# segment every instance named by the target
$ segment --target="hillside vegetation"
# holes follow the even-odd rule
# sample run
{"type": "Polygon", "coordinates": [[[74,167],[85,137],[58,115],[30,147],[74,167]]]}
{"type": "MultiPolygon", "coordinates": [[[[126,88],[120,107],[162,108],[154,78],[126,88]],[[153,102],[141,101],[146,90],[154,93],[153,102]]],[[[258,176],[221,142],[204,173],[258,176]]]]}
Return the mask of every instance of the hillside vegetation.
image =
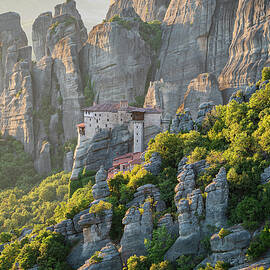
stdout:
{"type": "MultiPolygon", "coordinates": [[[[148,254],[140,257],[132,256],[128,261],[126,270],[168,269],[193,269],[203,258],[180,257],[177,261],[177,266],[173,266],[163,259],[165,253],[174,242],[165,230],[156,226],[158,217],[167,212],[177,216],[174,200],[178,164],[183,157],[188,157],[188,164],[205,159],[209,165],[208,169],[199,175],[196,180],[196,185],[204,193],[206,187],[213,179],[222,166],[226,168],[230,192],[228,217],[230,225],[241,223],[251,232],[265,224],[265,229],[259,238],[251,243],[248,253],[248,258],[255,259],[265,252],[270,245],[270,235],[269,226],[264,222],[270,218],[270,183],[261,185],[261,172],[270,165],[270,125],[270,83],[264,80],[270,80],[270,69],[265,69],[261,80],[256,85],[258,90],[251,97],[249,101],[240,103],[234,100],[227,105],[216,107],[207,117],[201,126],[196,130],[175,134],[167,132],[161,133],[150,141],[145,157],[147,163],[154,152],[158,152],[162,158],[162,172],[157,176],[152,175],[140,166],[136,166],[131,172],[121,172],[108,181],[111,194],[104,208],[113,207],[113,220],[110,236],[118,244],[123,232],[122,220],[127,209],[126,204],[132,200],[137,188],[146,184],[155,184],[160,190],[162,199],[166,202],[167,209],[162,213],[155,213],[154,218],[154,229],[152,241],[145,241],[148,254]]],[[[27,193],[18,188],[6,190],[1,193],[0,216],[1,231],[14,231],[9,237],[15,240],[14,232],[23,226],[35,227],[36,231],[45,226],[56,223],[67,218],[72,218],[75,214],[88,207],[92,199],[93,172],[83,174],[78,182],[69,183],[70,174],[66,174],[62,172],[47,178],[38,186],[27,193]]],[[[39,260],[43,249],[35,242],[30,241],[25,244],[21,250],[14,244],[6,247],[0,258],[0,269],[10,269],[2,265],[9,259],[9,266],[18,261],[29,261],[29,252],[35,252],[30,265],[38,264],[42,266],[43,261],[39,260]]],[[[67,269],[61,260],[52,255],[59,265],[59,269],[67,269]]],[[[60,240],[59,248],[64,255],[67,247],[60,240]]],[[[215,269],[228,269],[227,265],[219,262],[215,269]]],[[[229,232],[223,229],[219,233],[221,237],[225,237],[229,232]]],[[[8,233],[2,234],[2,239],[9,241],[8,233]]],[[[45,269],[49,269],[49,262],[45,261],[45,269]]],[[[56,235],[51,235],[52,239],[58,239],[56,235]]],[[[204,269],[214,269],[209,265],[204,269]]]]}

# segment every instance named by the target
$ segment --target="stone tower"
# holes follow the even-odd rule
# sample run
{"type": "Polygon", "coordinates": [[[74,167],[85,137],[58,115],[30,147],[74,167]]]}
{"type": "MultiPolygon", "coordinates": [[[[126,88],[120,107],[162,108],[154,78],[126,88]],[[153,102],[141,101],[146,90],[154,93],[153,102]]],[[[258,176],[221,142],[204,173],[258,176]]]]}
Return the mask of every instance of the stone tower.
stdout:
{"type": "Polygon", "coordinates": [[[144,121],[142,120],[135,120],[134,123],[134,153],[139,152],[143,152],[144,150],[144,121]]]}

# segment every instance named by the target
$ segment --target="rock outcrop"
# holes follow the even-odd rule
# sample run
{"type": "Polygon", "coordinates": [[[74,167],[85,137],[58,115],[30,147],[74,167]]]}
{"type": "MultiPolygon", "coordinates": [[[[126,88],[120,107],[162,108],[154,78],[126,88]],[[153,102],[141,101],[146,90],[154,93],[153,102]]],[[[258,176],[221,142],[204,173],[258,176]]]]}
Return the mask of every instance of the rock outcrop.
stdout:
{"type": "Polygon", "coordinates": [[[127,126],[122,125],[111,130],[104,130],[98,133],[94,136],[92,140],[88,140],[81,143],[77,146],[74,157],[74,162],[72,174],[71,179],[77,179],[80,172],[85,168],[88,170],[95,170],[99,169],[101,165],[104,165],[105,169],[108,169],[112,167],[112,163],[114,158],[120,155],[123,155],[129,152],[130,147],[129,146],[131,138],[129,131],[127,126]]]}
{"type": "Polygon", "coordinates": [[[124,228],[124,232],[120,242],[121,246],[120,251],[123,262],[126,262],[129,257],[135,255],[139,256],[146,255],[146,248],[144,242],[145,239],[151,239],[153,230],[152,211],[151,202],[147,201],[140,207],[131,207],[127,212],[123,220],[124,228]]]}
{"type": "Polygon", "coordinates": [[[105,247],[101,249],[100,253],[98,255],[99,262],[91,263],[88,261],[85,265],[78,269],[81,270],[120,270],[122,269],[122,265],[121,258],[117,249],[112,243],[108,243],[105,247]]]}
{"type": "Polygon", "coordinates": [[[118,15],[123,11],[121,10],[131,7],[133,7],[136,12],[141,18],[144,21],[149,21],[158,20],[162,21],[164,17],[168,7],[170,0],[131,0],[133,1],[127,0],[113,0],[110,5],[109,10],[106,16],[106,20],[110,20],[113,16],[118,15]]]}
{"type": "MultiPolygon", "coordinates": [[[[211,244],[211,249],[213,253],[206,259],[200,264],[202,265],[209,263],[214,266],[218,261],[222,261],[231,265],[234,266],[245,263],[245,250],[249,245],[251,238],[251,234],[240,226],[236,226],[228,229],[229,234],[222,239],[218,234],[214,234],[211,238],[210,242],[211,244]]],[[[236,268],[239,269],[241,268],[236,268]]]]}
{"type": "Polygon", "coordinates": [[[239,0],[237,15],[233,32],[233,36],[229,51],[229,58],[219,78],[220,87],[223,91],[225,90],[224,96],[228,101],[230,89],[234,89],[239,87],[243,88],[249,85],[249,83],[254,83],[261,78],[261,71],[263,67],[270,64],[269,54],[270,30],[269,19],[270,9],[270,5],[269,1],[260,0],[256,1],[248,0],[239,0]]]}
{"type": "Polygon", "coordinates": [[[163,112],[163,119],[169,121],[173,118],[179,106],[180,98],[180,93],[179,93],[177,85],[172,84],[168,82],[165,82],[161,79],[160,81],[150,82],[150,87],[149,85],[148,91],[145,98],[144,107],[159,107],[163,112]]]}
{"type": "Polygon", "coordinates": [[[188,132],[194,129],[194,123],[192,119],[191,113],[189,109],[185,109],[185,111],[181,113],[176,114],[176,117],[173,119],[170,132],[171,131],[173,133],[188,132]]]}
{"type": "Polygon", "coordinates": [[[209,102],[213,102],[214,105],[218,105],[223,104],[223,101],[221,91],[220,93],[218,82],[214,74],[208,73],[203,73],[205,74],[201,74],[196,78],[194,79],[189,83],[187,92],[185,94],[184,101],[183,106],[184,104],[184,108],[189,108],[190,111],[193,119],[197,117],[199,105],[203,103],[209,102]]]}
{"type": "Polygon", "coordinates": [[[160,62],[160,68],[155,76],[157,80],[163,79],[166,82],[177,84],[180,98],[178,106],[182,104],[184,100],[185,89],[187,89],[190,81],[202,73],[213,72],[217,77],[225,65],[228,58],[228,49],[231,42],[235,15],[238,1],[232,0],[225,1],[211,0],[193,1],[172,0],[169,6],[164,19],[165,26],[164,27],[163,41],[159,58],[160,62]]]}
{"type": "Polygon", "coordinates": [[[157,212],[161,212],[165,210],[166,208],[165,202],[161,199],[161,195],[159,190],[156,186],[151,184],[148,184],[137,188],[137,192],[134,195],[134,199],[126,205],[128,206],[126,207],[132,207],[134,206],[139,207],[149,198],[153,199],[154,208],[157,212]]]}
{"type": "Polygon", "coordinates": [[[105,170],[103,166],[101,166],[95,177],[96,184],[92,187],[93,198],[96,200],[104,199],[110,195],[110,192],[109,187],[107,182],[107,178],[108,174],[105,170]]]}
{"type": "Polygon", "coordinates": [[[203,122],[207,116],[207,114],[211,113],[215,106],[216,105],[212,102],[207,102],[203,103],[199,105],[199,109],[196,121],[195,122],[196,127],[197,127],[201,126],[203,122]]]}
{"type": "Polygon", "coordinates": [[[144,96],[145,88],[147,80],[147,74],[151,65],[151,53],[149,45],[143,39],[140,35],[139,28],[140,22],[129,17],[121,17],[130,26],[125,27],[125,25],[118,22],[108,22],[95,26],[89,34],[88,39],[81,52],[81,69],[85,75],[91,80],[91,84],[96,97],[95,101],[100,104],[107,102],[126,100],[130,102],[135,102],[135,97],[140,96],[144,96]]]}
{"type": "Polygon", "coordinates": [[[208,228],[220,228],[226,224],[226,218],[225,214],[227,209],[228,197],[228,187],[225,168],[221,168],[219,173],[210,185],[206,188],[207,196],[205,205],[203,199],[200,189],[196,189],[196,176],[204,170],[207,166],[205,160],[200,161],[193,164],[185,164],[187,159],[183,159],[179,165],[179,172],[178,179],[179,183],[175,188],[175,204],[177,208],[179,229],[179,236],[173,246],[169,249],[165,255],[165,259],[171,261],[175,261],[179,256],[195,254],[199,251],[200,243],[204,236],[209,234],[208,228]]]}
{"type": "Polygon", "coordinates": [[[159,153],[155,152],[154,152],[151,157],[148,163],[145,163],[143,167],[149,172],[154,175],[158,175],[161,171],[162,167],[162,159],[159,153]]]}

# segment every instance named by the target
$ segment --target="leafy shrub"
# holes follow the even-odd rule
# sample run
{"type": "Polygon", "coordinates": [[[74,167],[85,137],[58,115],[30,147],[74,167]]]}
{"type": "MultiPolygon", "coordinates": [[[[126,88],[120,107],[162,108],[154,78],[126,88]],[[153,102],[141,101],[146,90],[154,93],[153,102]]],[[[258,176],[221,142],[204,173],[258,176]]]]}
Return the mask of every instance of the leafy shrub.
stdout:
{"type": "Polygon", "coordinates": [[[270,247],[270,228],[269,224],[266,224],[264,228],[257,238],[256,238],[251,242],[249,247],[247,251],[247,258],[250,260],[255,260],[257,259],[265,253],[270,247]]]}
{"type": "Polygon", "coordinates": [[[12,238],[12,234],[10,233],[9,233],[4,232],[0,233],[0,244],[2,244],[10,242],[12,238]]]}
{"type": "Polygon", "coordinates": [[[203,259],[204,258],[199,256],[195,257],[190,255],[191,256],[182,255],[176,260],[177,266],[177,270],[193,270],[203,259]]]}
{"type": "Polygon", "coordinates": [[[228,235],[231,234],[231,231],[230,231],[226,229],[222,228],[219,232],[218,234],[220,239],[222,239],[228,235]]]}
{"type": "Polygon", "coordinates": [[[131,257],[130,257],[127,262],[127,267],[123,269],[126,270],[149,270],[150,264],[147,258],[148,257],[142,256],[138,257],[135,255],[131,257]]]}
{"type": "Polygon", "coordinates": [[[230,268],[230,264],[226,263],[225,263],[222,261],[217,261],[216,265],[214,266],[216,267],[212,267],[211,264],[207,263],[206,267],[201,267],[197,270],[228,270],[230,268]]]}
{"type": "Polygon", "coordinates": [[[99,215],[103,215],[105,211],[112,209],[112,204],[104,201],[101,201],[96,204],[92,205],[89,211],[89,213],[91,213],[99,215]]]}
{"type": "Polygon", "coordinates": [[[84,97],[85,95],[84,104],[86,106],[92,106],[94,101],[95,95],[94,89],[95,87],[95,83],[93,82],[92,81],[91,77],[87,77],[85,81],[85,85],[86,85],[84,89],[84,97]]]}
{"type": "Polygon", "coordinates": [[[65,262],[66,257],[68,253],[68,248],[65,244],[65,240],[63,236],[57,233],[46,231],[41,231],[35,238],[30,241],[26,238],[21,241],[20,242],[16,241],[11,244],[6,246],[0,256],[0,269],[7,270],[12,269],[12,266],[16,263],[19,265],[20,269],[28,269],[32,267],[37,264],[42,269],[58,269],[60,270],[69,269],[65,262]]]}
{"type": "Polygon", "coordinates": [[[174,242],[174,241],[168,233],[165,227],[161,227],[153,231],[152,240],[145,239],[145,244],[147,251],[148,259],[149,259],[151,263],[153,263],[157,264],[161,262],[167,250],[171,247],[174,242]]]}
{"type": "Polygon", "coordinates": [[[167,261],[163,261],[157,264],[152,264],[150,268],[150,270],[172,270],[173,268],[171,264],[169,264],[171,263],[167,261]]]}
{"type": "Polygon", "coordinates": [[[262,81],[270,80],[270,67],[264,67],[262,71],[262,81]]]}
{"type": "Polygon", "coordinates": [[[251,197],[245,197],[237,206],[233,214],[237,222],[243,222],[243,226],[248,229],[256,229],[256,228],[263,217],[264,216],[260,216],[261,210],[260,202],[257,200],[251,197]]]}
{"type": "Polygon", "coordinates": [[[89,263],[90,265],[102,262],[103,258],[103,257],[99,255],[103,254],[99,251],[96,251],[93,256],[89,259],[89,263]]]}
{"type": "Polygon", "coordinates": [[[123,27],[128,30],[131,30],[133,26],[133,22],[126,20],[122,18],[118,15],[116,15],[112,17],[109,21],[110,22],[116,22],[123,27]]]}
{"type": "Polygon", "coordinates": [[[162,37],[161,22],[157,20],[149,22],[141,22],[139,30],[140,32],[141,37],[149,44],[150,48],[156,52],[160,49],[162,42],[162,37]]]}

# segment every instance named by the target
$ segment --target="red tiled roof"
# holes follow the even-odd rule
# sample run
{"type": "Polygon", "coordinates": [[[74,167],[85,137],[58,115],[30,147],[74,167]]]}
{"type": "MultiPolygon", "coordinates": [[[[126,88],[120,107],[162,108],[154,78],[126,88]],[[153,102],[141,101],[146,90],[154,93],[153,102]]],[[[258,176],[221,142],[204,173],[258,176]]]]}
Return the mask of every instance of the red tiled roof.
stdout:
{"type": "Polygon", "coordinates": [[[135,163],[138,164],[142,163],[141,162],[141,154],[143,153],[139,152],[136,152],[138,153],[129,153],[121,156],[114,159],[113,163],[113,167],[116,167],[122,164],[127,164],[131,163],[132,165],[132,162],[136,160],[138,162],[140,161],[140,163],[135,163]]]}
{"type": "Polygon", "coordinates": [[[85,127],[85,123],[80,123],[82,124],[78,124],[77,127],[81,127],[84,128],[85,127]]]}
{"type": "Polygon", "coordinates": [[[162,110],[161,110],[157,108],[139,108],[130,106],[124,107],[121,108],[119,103],[106,103],[102,104],[99,104],[89,107],[83,109],[83,111],[98,112],[113,112],[115,113],[119,111],[126,111],[132,113],[132,112],[151,113],[162,113],[162,110]]]}

